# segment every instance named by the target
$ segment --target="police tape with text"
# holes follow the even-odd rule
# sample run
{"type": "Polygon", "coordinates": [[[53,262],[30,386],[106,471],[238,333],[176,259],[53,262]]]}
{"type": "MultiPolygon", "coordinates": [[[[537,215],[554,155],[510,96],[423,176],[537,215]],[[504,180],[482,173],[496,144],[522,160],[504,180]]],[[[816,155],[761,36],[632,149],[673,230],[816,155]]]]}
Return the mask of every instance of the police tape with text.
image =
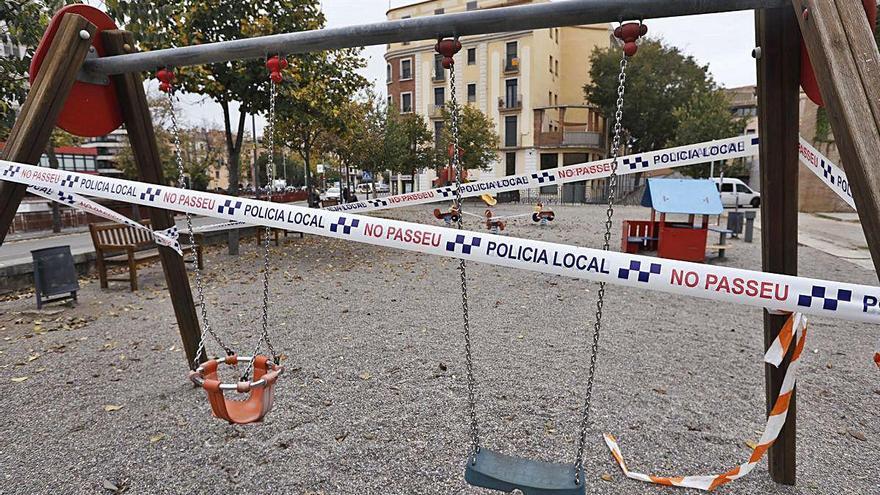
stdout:
{"type": "MultiPolygon", "coordinates": [[[[624,156],[619,158],[618,175],[623,175],[704,163],[708,161],[730,159],[751,156],[758,152],[758,138],[754,135],[747,135],[624,156]]],[[[461,185],[462,197],[473,197],[485,194],[492,194],[608,177],[611,172],[611,159],[594,161],[528,173],[465,183],[461,185]]],[[[406,193],[327,207],[330,211],[364,212],[450,200],[455,196],[455,185],[422,191],[406,193]]]]}
{"type": "Polygon", "coordinates": [[[447,257],[463,258],[496,265],[542,272],[772,309],[880,324],[880,287],[874,287],[648,257],[446,228],[293,206],[113,178],[61,171],[0,160],[0,179],[133,203],[170,210],[186,211],[229,221],[233,220],[447,257]]]}

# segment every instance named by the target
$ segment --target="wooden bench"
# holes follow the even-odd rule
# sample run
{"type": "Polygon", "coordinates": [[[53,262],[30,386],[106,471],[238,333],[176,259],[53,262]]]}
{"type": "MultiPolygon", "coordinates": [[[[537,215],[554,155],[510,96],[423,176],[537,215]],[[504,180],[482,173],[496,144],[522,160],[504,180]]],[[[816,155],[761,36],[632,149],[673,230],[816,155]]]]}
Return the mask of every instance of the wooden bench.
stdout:
{"type": "MultiPolygon", "coordinates": [[[[116,223],[104,223],[100,224],[89,224],[90,232],[96,253],[96,264],[99,275],[101,288],[108,288],[108,281],[129,281],[132,292],[138,290],[137,273],[138,266],[151,262],[159,258],[159,252],[158,248],[149,232],[116,223]],[[129,274],[127,278],[108,278],[107,269],[112,266],[128,266],[129,274]]],[[[198,244],[196,258],[199,269],[203,268],[203,257],[202,246],[198,244]]],[[[192,246],[181,245],[185,258],[192,246]]],[[[144,220],[140,222],[149,228],[150,220],[144,220]]]]}
{"type": "Polygon", "coordinates": [[[726,249],[733,247],[726,243],[728,236],[732,236],[733,232],[732,230],[724,228],[710,226],[708,229],[713,232],[719,233],[719,243],[715,245],[708,245],[706,250],[719,252],[718,253],[717,259],[725,259],[726,249]]]}

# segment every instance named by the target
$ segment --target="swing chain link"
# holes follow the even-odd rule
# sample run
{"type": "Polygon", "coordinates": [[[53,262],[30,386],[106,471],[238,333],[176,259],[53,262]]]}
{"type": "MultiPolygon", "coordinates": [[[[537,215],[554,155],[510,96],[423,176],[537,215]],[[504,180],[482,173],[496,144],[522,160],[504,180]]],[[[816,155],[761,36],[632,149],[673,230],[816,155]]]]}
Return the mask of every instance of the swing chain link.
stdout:
{"type": "MultiPolygon", "coordinates": [[[[472,463],[476,463],[476,454],[480,451],[479,429],[476,415],[475,380],[473,368],[472,348],[470,334],[468,294],[467,284],[466,263],[464,259],[459,259],[459,265],[463,319],[463,328],[465,343],[466,366],[471,439],[472,463]]],[[[460,130],[459,126],[460,112],[456,94],[455,66],[453,62],[450,66],[451,118],[451,125],[453,145],[452,154],[452,164],[455,171],[455,199],[454,204],[459,213],[456,225],[457,229],[462,230],[462,219],[463,215],[461,186],[462,174],[459,146],[460,138],[460,130]]]]}
{"type": "MultiPolygon", "coordinates": [[[[265,342],[274,362],[278,365],[279,359],[271,342],[268,330],[269,308],[270,239],[271,233],[271,227],[266,226],[264,231],[262,283],[263,287],[261,325],[261,336],[250,356],[256,357],[261,343],[265,342]]],[[[265,132],[268,142],[269,159],[267,161],[267,195],[270,202],[275,175],[275,131],[276,83],[270,80],[270,105],[267,126],[265,132]]],[[[252,359],[245,370],[242,379],[247,381],[256,359],[252,359]]]]}
{"type": "MultiPolygon", "coordinates": [[[[197,368],[200,364],[200,359],[205,349],[205,333],[211,336],[224,351],[229,355],[234,353],[220,338],[213,330],[209,320],[205,301],[204,286],[201,270],[198,265],[197,254],[197,244],[193,228],[192,217],[189,212],[185,212],[185,216],[190,245],[190,254],[194,263],[195,280],[197,289],[197,294],[202,322],[205,330],[202,334],[194,357],[193,368],[197,368]]],[[[178,174],[178,188],[183,189],[188,189],[185,178],[185,174],[180,137],[180,130],[175,110],[175,103],[179,103],[179,99],[174,96],[172,91],[168,91],[167,94],[172,131],[173,145],[178,174]]]]}
{"type": "MultiPolygon", "coordinates": [[[[594,328],[592,338],[590,360],[580,428],[580,434],[576,456],[575,471],[575,483],[580,484],[582,476],[584,451],[590,419],[591,400],[596,369],[605,293],[605,282],[600,282],[597,297],[594,328]]],[[[628,58],[624,52],[619,64],[620,70],[618,77],[618,82],[615,119],[611,149],[611,172],[608,178],[608,195],[603,250],[607,252],[610,248],[611,231],[617,182],[618,156],[621,143],[623,109],[628,58]]]]}

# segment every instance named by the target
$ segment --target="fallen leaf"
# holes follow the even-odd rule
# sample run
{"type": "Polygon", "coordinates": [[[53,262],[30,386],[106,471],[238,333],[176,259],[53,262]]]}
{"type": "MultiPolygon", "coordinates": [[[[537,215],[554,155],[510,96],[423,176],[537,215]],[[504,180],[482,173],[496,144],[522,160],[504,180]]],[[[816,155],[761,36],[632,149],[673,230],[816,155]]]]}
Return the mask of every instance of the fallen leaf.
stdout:
{"type": "Polygon", "coordinates": [[[22,377],[16,377],[11,379],[12,382],[19,383],[23,382],[29,379],[29,377],[28,376],[24,376],[22,377]]]}
{"type": "Polygon", "coordinates": [[[153,443],[158,442],[165,439],[167,437],[163,434],[162,433],[151,436],[149,439],[150,443],[153,443]]]}
{"type": "Polygon", "coordinates": [[[849,435],[858,440],[863,441],[867,441],[865,434],[859,431],[851,429],[846,429],[849,434],[849,435]]]}
{"type": "Polygon", "coordinates": [[[366,372],[362,372],[359,376],[362,380],[368,380],[373,377],[372,376],[370,373],[365,371],[366,372]]]}
{"type": "Polygon", "coordinates": [[[604,481],[608,482],[612,481],[612,476],[608,473],[604,473],[601,475],[601,479],[604,481]]]}
{"type": "Polygon", "coordinates": [[[37,353],[38,354],[34,354],[28,357],[27,361],[30,362],[31,362],[39,358],[40,355],[37,353]]]}
{"type": "Polygon", "coordinates": [[[103,488],[107,490],[112,490],[110,491],[118,492],[120,488],[113,483],[107,480],[104,480],[103,484],[103,488]]]}
{"type": "Polygon", "coordinates": [[[746,441],[745,443],[750,449],[755,450],[757,447],[757,443],[756,443],[752,441],[746,441]]]}
{"type": "Polygon", "coordinates": [[[121,405],[112,405],[108,404],[103,406],[104,411],[108,412],[117,411],[123,408],[123,406],[121,405]]]}

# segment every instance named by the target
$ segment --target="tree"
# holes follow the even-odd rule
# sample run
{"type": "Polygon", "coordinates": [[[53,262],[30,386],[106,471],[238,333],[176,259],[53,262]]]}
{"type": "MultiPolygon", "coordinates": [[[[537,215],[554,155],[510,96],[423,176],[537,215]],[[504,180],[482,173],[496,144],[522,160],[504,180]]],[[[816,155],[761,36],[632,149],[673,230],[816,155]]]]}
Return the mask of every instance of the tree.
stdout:
{"type": "Polygon", "coordinates": [[[64,5],[75,2],[64,0],[4,0],[0,5],[0,40],[9,40],[14,48],[23,47],[23,52],[7,57],[0,57],[0,93],[0,141],[5,141],[14,123],[17,109],[22,105],[27,95],[28,87],[28,69],[35,50],[53,14],[64,5]]]}
{"type": "MultiPolygon", "coordinates": [[[[476,169],[481,170],[490,170],[497,157],[496,152],[500,138],[495,132],[495,125],[491,118],[472,105],[460,106],[459,127],[459,145],[463,152],[461,159],[462,168],[466,170],[476,169]]],[[[452,115],[452,101],[443,108],[442,115],[445,122],[440,142],[436,144],[435,164],[438,168],[445,166],[449,163],[449,146],[453,141],[451,121],[452,115]]]]}
{"type": "MultiPolygon", "coordinates": [[[[188,187],[197,190],[206,190],[210,179],[208,172],[211,166],[217,163],[221,155],[221,150],[213,147],[208,134],[211,130],[204,128],[185,128],[180,130],[180,142],[181,154],[185,175],[189,181],[188,187]]],[[[174,137],[170,131],[158,125],[154,129],[163,173],[166,183],[176,185],[179,179],[179,174],[174,145],[174,137]]],[[[118,155],[116,164],[126,177],[136,181],[140,175],[130,146],[125,146],[118,155]]]]}
{"type": "MultiPolygon", "coordinates": [[[[674,110],[690,104],[694,93],[717,91],[716,86],[708,72],[708,66],[699,66],[693,57],[683,55],[677,48],[668,46],[657,40],[645,39],[640,47],[638,55],[628,60],[624,114],[622,123],[629,136],[628,143],[635,152],[649,151],[665,147],[675,138],[679,122],[674,110]]],[[[611,118],[615,113],[616,108],[620,55],[620,48],[613,47],[604,49],[597,48],[592,52],[590,73],[591,81],[584,86],[585,99],[599,107],[603,114],[611,118]]],[[[719,138],[728,136],[714,136],[719,138]]]]}
{"type": "MultiPolygon", "coordinates": [[[[123,23],[128,30],[138,33],[139,48],[148,50],[193,45],[288,32],[314,30],[324,26],[325,19],[316,0],[184,0],[180,2],[143,2],[139,0],[107,0],[106,4],[111,15],[123,23]]],[[[230,184],[229,194],[237,195],[240,178],[240,162],[245,126],[246,115],[259,113],[268,109],[269,80],[264,60],[256,59],[181,68],[177,72],[177,85],[185,91],[207,95],[219,103],[223,112],[226,150],[230,184]],[[235,102],[240,103],[237,122],[233,122],[230,105],[235,102]]],[[[237,230],[231,230],[229,241],[229,251],[234,254],[238,252],[237,230]]],[[[299,74],[303,77],[311,74],[299,74]]]]}
{"type": "Polygon", "coordinates": [[[396,174],[412,174],[423,169],[432,167],[434,162],[434,149],[432,145],[432,136],[423,117],[419,114],[414,113],[400,114],[394,106],[386,108],[386,114],[382,153],[384,169],[396,174]]]}
{"type": "MultiPolygon", "coordinates": [[[[687,103],[673,110],[673,115],[678,124],[674,136],[669,145],[675,146],[684,145],[737,135],[742,132],[746,124],[746,118],[735,118],[732,114],[728,97],[721,90],[695,91],[687,103]]],[[[703,163],[679,168],[680,173],[688,176],[704,178],[709,176],[709,170],[703,163]]],[[[748,175],[750,170],[744,169],[743,159],[737,159],[725,169],[725,175],[748,175]]]]}
{"type": "Polygon", "coordinates": [[[332,149],[330,136],[346,133],[348,121],[346,113],[347,105],[356,94],[367,86],[368,81],[354,71],[365,66],[365,62],[356,48],[305,54],[296,59],[291,80],[280,85],[276,103],[276,144],[284,144],[297,151],[304,161],[306,186],[311,190],[314,186],[311,176],[313,171],[312,157],[314,153],[332,149]]]}

